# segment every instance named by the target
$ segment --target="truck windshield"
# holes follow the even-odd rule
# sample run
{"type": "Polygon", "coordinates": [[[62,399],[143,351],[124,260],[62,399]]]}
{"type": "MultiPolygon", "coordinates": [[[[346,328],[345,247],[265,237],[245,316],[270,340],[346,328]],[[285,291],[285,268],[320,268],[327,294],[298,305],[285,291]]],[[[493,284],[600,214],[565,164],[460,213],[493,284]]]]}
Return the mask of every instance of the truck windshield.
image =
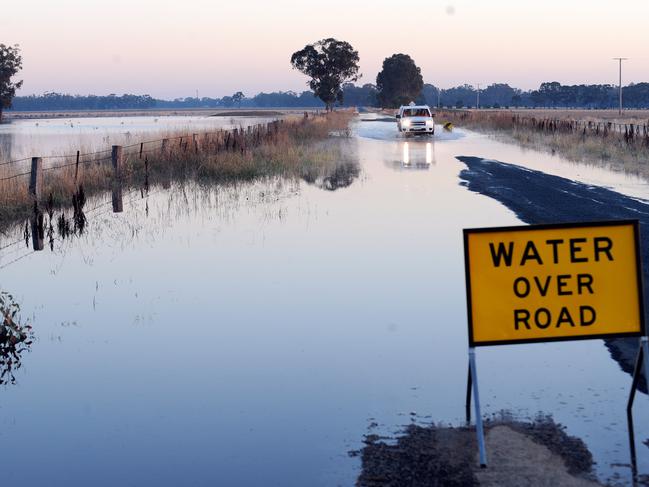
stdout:
{"type": "Polygon", "coordinates": [[[404,109],[402,117],[430,117],[430,113],[428,109],[426,108],[409,108],[404,109]]]}

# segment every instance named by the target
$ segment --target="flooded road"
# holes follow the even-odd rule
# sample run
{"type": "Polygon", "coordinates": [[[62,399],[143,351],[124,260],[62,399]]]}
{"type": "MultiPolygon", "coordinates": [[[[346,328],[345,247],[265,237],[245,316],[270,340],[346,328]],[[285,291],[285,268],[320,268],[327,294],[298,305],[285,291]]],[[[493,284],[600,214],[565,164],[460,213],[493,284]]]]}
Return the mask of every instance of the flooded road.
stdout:
{"type": "MultiPolygon", "coordinates": [[[[492,158],[611,188],[635,197],[649,197],[648,185],[637,178],[517,148],[471,133],[438,131],[436,139],[399,139],[391,122],[360,122],[348,149],[357,155],[360,171],[347,171],[326,181],[274,180],[214,189],[191,185],[156,188],[144,199],[137,190],[124,199],[124,214],[110,213],[110,198],[89,202],[87,231],[79,238],[55,241],[53,251],[32,252],[19,244],[0,250],[2,289],[11,292],[34,327],[35,343],[22,356],[22,367],[14,372],[16,383],[0,387],[0,426],[6,482],[15,485],[353,485],[360,463],[346,452],[358,449],[367,432],[390,435],[412,421],[460,424],[464,420],[467,356],[467,326],[461,228],[520,224],[515,213],[493,198],[466,190],[458,176],[467,167],[455,157],[465,155],[492,158]]],[[[483,405],[486,415],[508,410],[523,417],[545,412],[567,427],[568,433],[582,438],[593,452],[602,480],[618,475],[625,484],[630,475],[625,404],[631,381],[600,340],[483,348],[477,354],[483,405]]],[[[647,396],[638,396],[635,415],[640,472],[649,473],[649,451],[642,443],[649,435],[647,396]]]]}

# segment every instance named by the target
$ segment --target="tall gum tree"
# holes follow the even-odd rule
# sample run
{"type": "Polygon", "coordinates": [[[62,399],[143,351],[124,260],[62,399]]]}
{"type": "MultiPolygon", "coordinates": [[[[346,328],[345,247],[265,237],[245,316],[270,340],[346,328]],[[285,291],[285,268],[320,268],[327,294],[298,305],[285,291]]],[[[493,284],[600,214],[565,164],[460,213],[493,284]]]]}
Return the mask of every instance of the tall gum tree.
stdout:
{"type": "Polygon", "coordinates": [[[20,54],[20,50],[18,45],[12,46],[7,46],[4,44],[0,44],[0,122],[2,119],[3,110],[11,107],[12,101],[15,95],[16,90],[22,86],[23,81],[12,82],[11,80],[18,72],[22,67],[22,58],[20,54]]]}
{"type": "Polygon", "coordinates": [[[384,60],[381,72],[377,76],[378,99],[382,107],[387,108],[395,108],[401,105],[405,105],[418,98],[424,86],[420,68],[416,66],[415,62],[409,55],[403,54],[395,54],[384,60]]]}
{"type": "Polygon", "coordinates": [[[343,100],[343,83],[356,81],[360,78],[358,65],[359,59],[358,52],[347,42],[337,40],[333,38],[327,38],[308,45],[291,55],[291,64],[293,68],[303,73],[311,78],[308,84],[314,94],[324,102],[327,110],[332,110],[335,103],[341,104],[343,100]]]}

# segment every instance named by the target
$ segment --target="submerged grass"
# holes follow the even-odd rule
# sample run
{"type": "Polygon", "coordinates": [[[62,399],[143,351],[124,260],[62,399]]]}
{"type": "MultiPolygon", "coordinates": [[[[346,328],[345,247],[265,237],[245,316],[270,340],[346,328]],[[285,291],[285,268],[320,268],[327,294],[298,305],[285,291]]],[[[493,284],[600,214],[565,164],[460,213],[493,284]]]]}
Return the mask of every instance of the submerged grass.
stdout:
{"type": "Polygon", "coordinates": [[[649,138],[634,124],[633,135],[629,136],[632,127],[619,127],[615,130],[608,129],[608,121],[592,119],[593,115],[579,119],[570,118],[571,113],[551,119],[538,118],[531,124],[527,118],[526,123],[517,122],[515,113],[508,111],[439,111],[438,116],[441,121],[485,133],[494,134],[509,142],[517,143],[523,147],[558,154],[572,161],[595,163],[617,171],[628,172],[649,179],[649,138]]]}
{"type": "MultiPolygon", "coordinates": [[[[268,176],[281,175],[300,177],[306,174],[312,179],[318,168],[340,162],[345,157],[342,147],[329,141],[332,135],[349,135],[349,124],[353,114],[345,110],[320,116],[295,116],[268,124],[247,128],[198,134],[158,133],[158,140],[144,145],[134,144],[124,148],[122,173],[116,179],[109,152],[96,153],[81,159],[77,170],[76,156],[58,158],[43,170],[43,198],[49,207],[72,206],[72,198],[81,186],[87,196],[110,190],[116,182],[126,187],[148,187],[152,185],[168,185],[173,181],[192,180],[204,183],[247,181],[268,176]]],[[[0,167],[0,228],[25,219],[33,212],[35,203],[29,191],[29,167],[17,168],[0,167]],[[8,180],[17,173],[23,175],[8,180]]]]}

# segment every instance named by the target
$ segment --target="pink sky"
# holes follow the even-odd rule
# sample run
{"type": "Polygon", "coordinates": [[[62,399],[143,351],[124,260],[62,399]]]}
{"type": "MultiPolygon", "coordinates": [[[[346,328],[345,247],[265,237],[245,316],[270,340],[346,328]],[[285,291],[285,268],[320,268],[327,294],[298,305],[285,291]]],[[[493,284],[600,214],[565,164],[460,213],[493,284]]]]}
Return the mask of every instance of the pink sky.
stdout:
{"type": "Polygon", "coordinates": [[[190,96],[221,96],[241,90],[250,96],[260,91],[304,90],[306,78],[289,67],[290,54],[308,43],[330,36],[350,42],[360,52],[362,83],[373,82],[384,58],[399,51],[411,55],[421,68],[425,80],[444,88],[463,83],[484,85],[503,81],[522,88],[535,88],[543,81],[555,80],[564,83],[617,83],[617,66],[611,57],[622,56],[631,58],[624,66],[624,83],[649,81],[649,57],[645,45],[646,20],[649,16],[649,1],[629,0],[624,2],[548,0],[540,2],[494,0],[456,1],[413,0],[404,8],[402,2],[382,0],[365,1],[329,0],[326,12],[315,7],[316,2],[285,0],[182,0],[22,0],[5,4],[0,19],[0,43],[22,45],[24,86],[19,95],[53,91],[82,94],[135,93],[167,98],[190,96]]]}

